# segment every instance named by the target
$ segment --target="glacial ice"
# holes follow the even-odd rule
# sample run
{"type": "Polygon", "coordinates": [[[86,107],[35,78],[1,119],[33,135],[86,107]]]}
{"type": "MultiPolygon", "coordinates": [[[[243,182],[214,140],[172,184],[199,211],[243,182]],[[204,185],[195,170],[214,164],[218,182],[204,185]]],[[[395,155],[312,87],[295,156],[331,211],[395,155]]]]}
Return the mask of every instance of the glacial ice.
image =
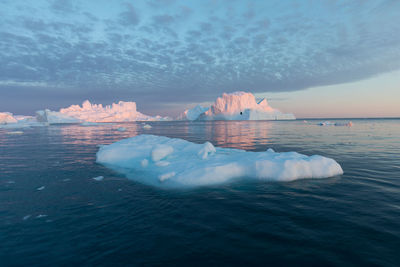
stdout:
{"type": "Polygon", "coordinates": [[[17,119],[14,118],[12,113],[6,112],[0,112],[0,124],[6,124],[13,123],[17,123],[17,119]]]}
{"type": "Polygon", "coordinates": [[[198,105],[192,109],[188,109],[178,116],[177,120],[188,120],[192,121],[197,119],[202,113],[206,112],[209,108],[201,106],[202,105],[198,105]]]}
{"type": "Polygon", "coordinates": [[[59,111],[42,110],[36,112],[36,117],[38,121],[52,123],[95,123],[118,122],[148,121],[152,121],[171,120],[167,117],[155,116],[149,116],[141,113],[136,110],[136,102],[128,102],[120,101],[111,105],[104,106],[101,104],[92,104],[87,100],[82,103],[82,106],[76,105],[72,105],[69,107],[60,109],[59,111]]]}
{"type": "Polygon", "coordinates": [[[136,179],[144,183],[159,186],[200,186],[226,182],[232,179],[243,177],[263,180],[278,181],[290,181],[305,178],[325,178],[343,174],[341,166],[335,160],[318,155],[308,156],[294,152],[277,153],[270,149],[264,152],[252,152],[236,149],[214,147],[210,142],[199,144],[192,143],[184,140],[152,135],[141,135],[128,138],[109,145],[102,146],[96,154],[96,161],[124,174],[129,178],[136,179]]]}
{"type": "Polygon", "coordinates": [[[45,122],[51,124],[71,123],[77,123],[82,122],[78,119],[59,112],[52,111],[48,109],[44,109],[46,110],[41,110],[36,112],[36,120],[39,122],[45,122]]]}
{"type": "Polygon", "coordinates": [[[241,92],[228,93],[224,93],[222,97],[218,97],[214,104],[209,108],[204,108],[201,106],[197,106],[193,109],[185,110],[177,119],[190,120],[295,120],[295,116],[292,114],[287,114],[283,113],[278,110],[271,107],[265,98],[257,103],[255,98],[252,93],[239,91],[241,92]]]}

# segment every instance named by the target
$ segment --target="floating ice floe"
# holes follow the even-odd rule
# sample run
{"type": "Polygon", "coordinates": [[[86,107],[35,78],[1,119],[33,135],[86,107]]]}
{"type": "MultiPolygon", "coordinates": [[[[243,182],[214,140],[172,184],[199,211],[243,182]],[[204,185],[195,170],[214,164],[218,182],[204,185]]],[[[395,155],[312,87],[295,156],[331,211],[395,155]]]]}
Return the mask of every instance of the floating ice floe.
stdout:
{"type": "Polygon", "coordinates": [[[111,123],[107,123],[91,122],[84,122],[79,125],[84,126],[94,126],[109,125],[114,125],[111,123]]]}
{"type": "Polygon", "coordinates": [[[99,177],[94,177],[93,180],[100,181],[101,181],[105,178],[102,176],[97,176],[99,177]]]}
{"type": "Polygon", "coordinates": [[[177,118],[181,120],[295,120],[295,116],[292,114],[287,114],[283,113],[278,110],[271,107],[265,98],[257,103],[253,94],[248,92],[235,92],[229,94],[225,93],[215,101],[215,103],[209,108],[205,108],[199,105],[192,109],[186,110],[177,118]]]}
{"type": "Polygon", "coordinates": [[[143,125],[143,129],[151,129],[152,127],[152,126],[148,124],[144,124],[146,125],[143,125]]]}
{"type": "Polygon", "coordinates": [[[197,144],[180,139],[172,139],[167,137],[150,135],[140,135],[132,138],[125,139],[109,145],[102,146],[97,153],[96,161],[124,174],[129,178],[136,179],[144,183],[155,185],[176,186],[197,186],[221,183],[237,178],[244,177],[263,180],[278,181],[290,181],[305,178],[325,178],[343,174],[342,168],[335,160],[318,155],[308,156],[294,152],[277,153],[270,149],[264,152],[252,152],[236,149],[214,147],[211,143],[197,144]]]}
{"type": "Polygon", "coordinates": [[[23,131],[10,131],[12,132],[7,132],[7,134],[12,135],[19,135],[23,134],[23,131]]]}
{"type": "Polygon", "coordinates": [[[122,132],[126,131],[126,128],[124,127],[120,127],[115,130],[122,132]]]}
{"type": "Polygon", "coordinates": [[[42,186],[38,188],[35,190],[41,191],[45,189],[45,186],[42,186]]]}
{"type": "Polygon", "coordinates": [[[346,123],[335,122],[329,121],[326,121],[318,123],[319,126],[346,126],[350,127],[353,126],[353,123],[350,121],[346,123]]]}

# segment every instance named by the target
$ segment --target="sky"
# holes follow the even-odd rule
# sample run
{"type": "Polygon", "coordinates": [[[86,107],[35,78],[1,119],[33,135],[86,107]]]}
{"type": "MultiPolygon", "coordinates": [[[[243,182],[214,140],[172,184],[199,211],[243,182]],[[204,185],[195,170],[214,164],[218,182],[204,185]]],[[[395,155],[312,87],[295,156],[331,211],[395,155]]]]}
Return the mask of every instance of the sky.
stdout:
{"type": "Polygon", "coordinates": [[[95,103],[109,104],[120,100],[136,102],[140,111],[146,114],[176,115],[180,112],[199,103],[209,104],[224,92],[249,91],[260,97],[267,97],[271,105],[300,117],[400,117],[400,61],[400,0],[362,0],[346,1],[324,0],[280,0],[272,1],[218,0],[186,1],[170,0],[124,1],[94,0],[0,0],[0,111],[7,111],[17,114],[33,114],[35,110],[46,108],[54,110],[88,100],[95,103]]]}

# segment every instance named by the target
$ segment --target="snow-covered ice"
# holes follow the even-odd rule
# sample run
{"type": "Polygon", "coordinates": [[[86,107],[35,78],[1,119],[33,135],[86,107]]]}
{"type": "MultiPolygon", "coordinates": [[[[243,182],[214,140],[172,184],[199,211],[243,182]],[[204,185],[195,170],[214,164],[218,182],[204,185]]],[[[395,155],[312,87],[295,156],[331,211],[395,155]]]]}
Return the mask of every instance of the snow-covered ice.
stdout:
{"type": "Polygon", "coordinates": [[[35,190],[41,191],[45,189],[45,186],[42,186],[38,188],[35,190]]]}
{"type": "Polygon", "coordinates": [[[324,178],[343,174],[341,166],[335,160],[318,155],[308,156],[294,152],[277,153],[270,149],[264,152],[249,152],[244,150],[214,147],[209,141],[203,144],[196,144],[180,139],[172,139],[167,137],[150,135],[141,135],[125,139],[109,145],[102,146],[97,153],[97,162],[122,173],[133,179],[137,179],[144,183],[163,186],[199,186],[226,182],[232,179],[243,177],[263,180],[280,181],[290,181],[305,178],[324,178]],[[145,175],[137,175],[141,173],[145,175]]]}
{"type": "Polygon", "coordinates": [[[196,120],[294,120],[295,116],[292,114],[287,114],[283,113],[278,110],[271,107],[265,98],[257,103],[255,98],[252,93],[239,91],[241,92],[225,93],[215,101],[210,108],[204,108],[201,106],[197,106],[193,109],[185,110],[177,119],[196,120]]]}

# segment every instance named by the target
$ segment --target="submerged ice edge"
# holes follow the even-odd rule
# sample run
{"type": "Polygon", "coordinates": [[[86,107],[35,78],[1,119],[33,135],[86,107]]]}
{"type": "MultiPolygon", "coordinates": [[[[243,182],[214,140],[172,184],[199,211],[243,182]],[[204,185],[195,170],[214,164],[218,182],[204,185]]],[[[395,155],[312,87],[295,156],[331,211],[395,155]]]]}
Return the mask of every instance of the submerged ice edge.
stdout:
{"type": "Polygon", "coordinates": [[[333,159],[317,155],[308,156],[294,152],[277,153],[270,149],[264,152],[253,152],[237,149],[215,147],[209,142],[202,144],[192,143],[186,140],[150,135],[141,135],[124,139],[109,145],[102,146],[96,154],[96,161],[125,175],[129,178],[140,182],[157,186],[175,187],[182,186],[202,186],[223,183],[236,178],[249,178],[272,181],[290,181],[308,178],[326,178],[343,174],[341,166],[333,159]]]}

